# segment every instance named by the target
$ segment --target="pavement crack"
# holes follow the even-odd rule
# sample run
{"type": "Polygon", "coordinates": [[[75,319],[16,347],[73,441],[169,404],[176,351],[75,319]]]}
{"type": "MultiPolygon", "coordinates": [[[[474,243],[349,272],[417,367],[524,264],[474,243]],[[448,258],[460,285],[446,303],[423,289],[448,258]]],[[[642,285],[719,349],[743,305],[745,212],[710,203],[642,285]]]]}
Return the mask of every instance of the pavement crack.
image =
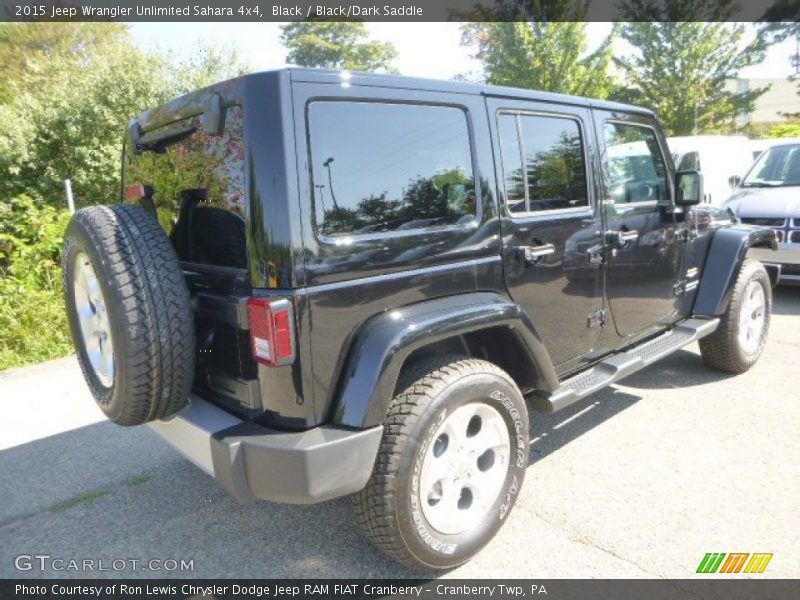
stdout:
{"type": "Polygon", "coordinates": [[[633,560],[621,555],[610,549],[598,544],[593,538],[586,536],[548,518],[542,514],[535,510],[527,507],[520,507],[518,504],[517,509],[522,508],[523,511],[533,515],[549,525],[554,527],[562,531],[567,534],[570,540],[589,546],[622,561],[629,563],[648,575],[661,579],[663,579],[664,575],[649,570],[639,563],[633,560]]]}

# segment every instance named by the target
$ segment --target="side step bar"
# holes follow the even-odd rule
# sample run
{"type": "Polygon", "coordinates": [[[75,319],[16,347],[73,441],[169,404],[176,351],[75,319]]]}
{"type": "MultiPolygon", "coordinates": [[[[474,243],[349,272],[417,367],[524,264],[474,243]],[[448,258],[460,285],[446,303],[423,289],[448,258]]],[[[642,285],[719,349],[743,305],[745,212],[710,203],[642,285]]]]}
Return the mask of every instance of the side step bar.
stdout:
{"type": "Polygon", "coordinates": [[[551,413],[557,411],[649,365],[689,344],[714,332],[719,324],[719,319],[704,319],[695,318],[686,320],[665,333],[649,341],[612,355],[591,368],[564,381],[558,389],[551,393],[537,391],[528,397],[532,407],[540,412],[551,413]]]}

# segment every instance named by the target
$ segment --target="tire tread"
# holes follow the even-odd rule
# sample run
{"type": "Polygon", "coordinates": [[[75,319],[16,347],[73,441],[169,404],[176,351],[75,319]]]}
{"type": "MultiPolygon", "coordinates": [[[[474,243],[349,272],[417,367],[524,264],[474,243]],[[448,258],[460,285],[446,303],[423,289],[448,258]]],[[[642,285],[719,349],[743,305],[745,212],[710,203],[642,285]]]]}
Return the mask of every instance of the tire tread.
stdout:
{"type": "Polygon", "coordinates": [[[503,378],[515,385],[509,375],[495,364],[482,360],[454,355],[439,355],[420,360],[402,374],[398,389],[403,390],[394,397],[385,419],[383,436],[377,455],[373,473],[366,487],[352,496],[356,520],[371,541],[384,552],[413,569],[431,569],[411,553],[404,541],[396,515],[395,497],[397,492],[399,463],[412,439],[410,434],[416,422],[439,392],[450,383],[474,372],[490,373],[503,378]]]}
{"type": "MultiPolygon", "coordinates": [[[[99,277],[106,277],[113,297],[120,305],[122,341],[115,349],[122,347],[122,355],[115,362],[115,367],[122,370],[125,392],[123,407],[115,422],[121,425],[135,425],[165,417],[178,411],[185,405],[194,375],[195,347],[193,315],[185,279],[170,241],[156,220],[141,207],[121,204],[92,206],[78,211],[73,217],[68,230],[79,227],[100,257],[101,265],[95,265],[99,277]]],[[[87,371],[91,368],[80,360],[86,379],[90,381],[87,371]]]]}

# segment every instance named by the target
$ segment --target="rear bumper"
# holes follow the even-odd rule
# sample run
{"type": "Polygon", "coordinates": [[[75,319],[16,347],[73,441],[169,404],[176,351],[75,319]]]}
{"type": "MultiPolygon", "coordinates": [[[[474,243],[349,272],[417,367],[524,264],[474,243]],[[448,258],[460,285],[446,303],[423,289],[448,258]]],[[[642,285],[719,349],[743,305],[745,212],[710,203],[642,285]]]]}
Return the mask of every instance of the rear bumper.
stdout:
{"type": "Polygon", "coordinates": [[[371,473],[382,434],[382,426],[361,430],[353,430],[324,426],[301,432],[287,432],[272,430],[251,422],[246,422],[191,394],[189,405],[169,420],[150,422],[148,426],[193,463],[212,476],[239,501],[265,500],[297,504],[310,504],[353,493],[364,487],[371,473]]]}

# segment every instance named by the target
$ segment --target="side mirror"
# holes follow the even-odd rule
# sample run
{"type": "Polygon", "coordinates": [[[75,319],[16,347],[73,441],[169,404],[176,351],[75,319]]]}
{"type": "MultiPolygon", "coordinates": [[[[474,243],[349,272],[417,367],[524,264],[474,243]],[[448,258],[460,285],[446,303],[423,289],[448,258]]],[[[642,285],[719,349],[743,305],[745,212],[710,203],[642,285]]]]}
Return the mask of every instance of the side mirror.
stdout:
{"type": "Polygon", "coordinates": [[[735,190],[740,185],[742,180],[741,176],[737,175],[732,175],[734,176],[729,177],[728,182],[731,188],[735,190]]]}
{"type": "Polygon", "coordinates": [[[679,171],[676,175],[676,205],[685,207],[695,205],[702,203],[703,195],[703,177],[701,173],[697,171],[679,171]]]}

